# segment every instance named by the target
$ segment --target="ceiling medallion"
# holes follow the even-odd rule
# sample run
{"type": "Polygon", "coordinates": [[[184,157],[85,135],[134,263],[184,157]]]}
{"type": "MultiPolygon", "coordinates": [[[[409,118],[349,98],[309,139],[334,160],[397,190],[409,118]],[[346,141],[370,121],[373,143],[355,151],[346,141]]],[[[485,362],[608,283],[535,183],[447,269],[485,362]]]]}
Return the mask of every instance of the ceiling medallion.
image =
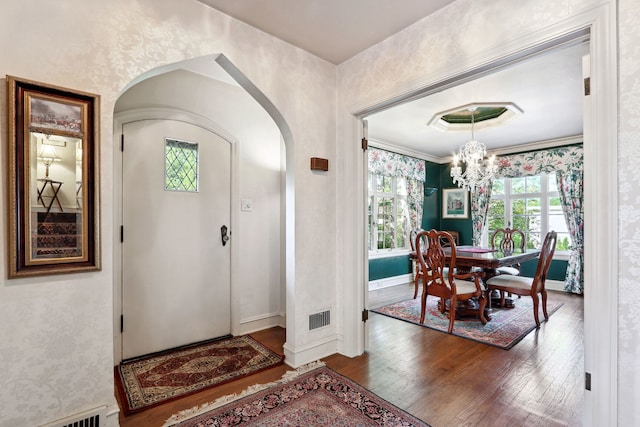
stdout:
{"type": "Polygon", "coordinates": [[[441,131],[469,131],[472,121],[472,116],[475,123],[475,128],[479,129],[487,127],[502,125],[507,121],[523,113],[521,109],[513,103],[505,102],[497,102],[493,103],[472,103],[437,113],[432,117],[428,124],[430,126],[441,131]]]}

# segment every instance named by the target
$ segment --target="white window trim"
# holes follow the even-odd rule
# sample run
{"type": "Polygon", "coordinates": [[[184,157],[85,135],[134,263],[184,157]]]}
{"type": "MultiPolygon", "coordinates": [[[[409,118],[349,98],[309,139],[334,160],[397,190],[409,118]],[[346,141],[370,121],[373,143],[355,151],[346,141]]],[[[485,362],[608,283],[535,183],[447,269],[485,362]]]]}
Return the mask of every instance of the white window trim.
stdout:
{"type": "MultiPolygon", "coordinates": [[[[513,223],[511,209],[507,209],[507,206],[511,206],[511,200],[536,197],[541,198],[541,238],[548,232],[549,212],[549,197],[559,197],[559,191],[548,191],[549,174],[545,173],[535,175],[541,177],[540,184],[541,191],[537,193],[525,193],[513,195],[511,192],[512,188],[511,183],[511,178],[503,178],[509,181],[508,185],[505,185],[505,194],[497,196],[492,195],[490,199],[499,198],[504,200],[505,212],[505,224],[513,223]]],[[[558,250],[554,252],[553,260],[568,261],[571,253],[570,250],[558,250]]],[[[488,231],[488,215],[487,218],[487,226],[483,227],[482,240],[483,246],[487,247],[490,245],[488,231]]]]}
{"type": "Polygon", "coordinates": [[[369,259],[383,258],[399,256],[411,253],[409,237],[410,230],[407,230],[404,241],[405,241],[405,247],[389,249],[377,249],[377,236],[377,232],[372,231],[374,230],[373,224],[376,224],[377,215],[376,202],[379,197],[386,197],[393,198],[393,207],[394,217],[397,222],[397,210],[398,206],[397,202],[399,199],[407,201],[407,195],[398,195],[397,190],[397,177],[391,175],[393,192],[389,193],[377,193],[377,184],[373,178],[380,175],[378,174],[368,172],[369,187],[373,190],[368,196],[374,198],[372,205],[372,217],[369,231],[371,234],[370,238],[374,249],[369,249],[369,259]],[[376,240],[374,241],[374,236],[376,240]]]}
{"type": "Polygon", "coordinates": [[[369,251],[369,260],[376,259],[391,258],[393,257],[406,256],[410,255],[411,251],[410,249],[402,248],[397,249],[387,249],[375,250],[369,251]]]}

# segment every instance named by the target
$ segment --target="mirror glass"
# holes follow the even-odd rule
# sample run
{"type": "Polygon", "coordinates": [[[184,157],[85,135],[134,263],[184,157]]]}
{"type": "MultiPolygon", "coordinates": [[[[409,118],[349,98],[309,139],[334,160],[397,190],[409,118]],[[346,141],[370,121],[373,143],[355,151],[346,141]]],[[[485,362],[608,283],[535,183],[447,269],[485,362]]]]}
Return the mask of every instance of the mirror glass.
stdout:
{"type": "Polygon", "coordinates": [[[82,139],[41,133],[31,131],[30,136],[31,155],[30,168],[30,209],[29,228],[32,235],[30,253],[32,262],[42,259],[62,259],[70,257],[82,257],[83,246],[82,237],[86,232],[82,226],[87,223],[83,219],[83,198],[82,177],[82,139]]]}

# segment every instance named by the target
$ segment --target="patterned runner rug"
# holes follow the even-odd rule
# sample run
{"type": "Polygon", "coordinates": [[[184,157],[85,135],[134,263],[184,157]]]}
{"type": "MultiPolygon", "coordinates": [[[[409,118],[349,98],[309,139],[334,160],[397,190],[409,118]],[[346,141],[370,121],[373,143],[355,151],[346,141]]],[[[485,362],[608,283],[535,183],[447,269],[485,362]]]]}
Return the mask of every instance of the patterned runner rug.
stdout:
{"type": "Polygon", "coordinates": [[[168,419],[164,426],[194,427],[201,426],[256,426],[265,427],[288,426],[342,426],[347,427],[366,426],[429,427],[426,423],[414,417],[343,376],[328,368],[321,362],[314,362],[295,371],[289,371],[277,382],[254,386],[239,395],[226,396],[214,402],[179,413],[168,419]]]}
{"type": "MultiPolygon", "coordinates": [[[[492,320],[483,325],[477,318],[470,317],[456,320],[454,324],[453,335],[505,349],[510,349],[536,327],[533,315],[533,302],[531,297],[515,298],[514,308],[504,309],[494,307],[491,316],[492,320]]],[[[448,313],[442,314],[437,307],[439,299],[428,295],[427,302],[427,311],[424,324],[419,323],[421,307],[420,295],[418,298],[393,304],[372,310],[374,312],[444,332],[448,331],[448,313]]],[[[548,298],[547,303],[549,317],[561,307],[562,303],[555,302],[548,298]]],[[[544,322],[541,305],[539,308],[540,322],[544,322]]]]}
{"type": "Polygon", "coordinates": [[[124,362],[116,367],[116,380],[125,414],[139,411],[217,385],[227,382],[279,365],[283,362],[283,356],[278,355],[262,345],[249,336],[239,336],[181,348],[124,362]]]}

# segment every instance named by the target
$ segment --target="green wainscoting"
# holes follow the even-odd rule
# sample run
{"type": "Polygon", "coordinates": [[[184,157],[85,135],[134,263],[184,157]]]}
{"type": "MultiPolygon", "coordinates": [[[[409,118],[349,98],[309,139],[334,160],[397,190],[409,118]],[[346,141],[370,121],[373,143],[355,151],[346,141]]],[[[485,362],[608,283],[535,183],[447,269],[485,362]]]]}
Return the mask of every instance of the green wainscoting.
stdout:
{"type": "Polygon", "coordinates": [[[369,281],[377,280],[385,278],[410,274],[412,271],[412,266],[408,255],[402,255],[404,256],[399,256],[370,259],[369,262],[369,281]]]}
{"type": "MultiPolygon", "coordinates": [[[[562,260],[552,260],[547,277],[548,280],[564,281],[566,277],[566,272],[568,264],[568,261],[562,260]]],[[[531,260],[521,264],[521,275],[527,277],[534,277],[536,271],[538,260],[531,260]]]]}

